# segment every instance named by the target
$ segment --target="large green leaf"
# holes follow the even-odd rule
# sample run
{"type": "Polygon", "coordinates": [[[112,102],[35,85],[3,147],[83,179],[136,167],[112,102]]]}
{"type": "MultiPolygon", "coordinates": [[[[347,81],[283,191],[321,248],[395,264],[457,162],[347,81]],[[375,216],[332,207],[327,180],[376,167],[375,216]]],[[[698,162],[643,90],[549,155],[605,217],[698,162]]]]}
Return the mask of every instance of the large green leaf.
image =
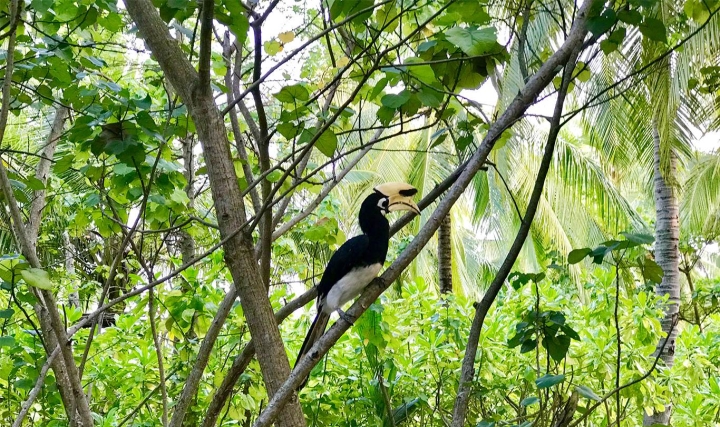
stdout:
{"type": "Polygon", "coordinates": [[[26,283],[32,286],[42,289],[47,290],[51,290],[54,286],[49,276],[48,272],[42,269],[38,268],[30,268],[22,271],[21,270],[21,274],[26,283]]]}
{"type": "Polygon", "coordinates": [[[565,380],[565,375],[561,374],[562,375],[555,375],[547,374],[537,379],[536,378],[535,382],[538,388],[541,389],[548,388],[559,384],[565,380]]]}
{"type": "Polygon", "coordinates": [[[315,144],[315,147],[322,153],[328,157],[333,157],[334,153],[337,148],[338,140],[336,135],[332,130],[328,129],[320,135],[315,144]]]}
{"type": "Polygon", "coordinates": [[[493,52],[497,47],[497,42],[496,29],[492,27],[479,28],[475,27],[469,27],[463,28],[459,27],[455,27],[445,32],[446,39],[462,50],[466,54],[472,56],[484,55],[493,52]]]}

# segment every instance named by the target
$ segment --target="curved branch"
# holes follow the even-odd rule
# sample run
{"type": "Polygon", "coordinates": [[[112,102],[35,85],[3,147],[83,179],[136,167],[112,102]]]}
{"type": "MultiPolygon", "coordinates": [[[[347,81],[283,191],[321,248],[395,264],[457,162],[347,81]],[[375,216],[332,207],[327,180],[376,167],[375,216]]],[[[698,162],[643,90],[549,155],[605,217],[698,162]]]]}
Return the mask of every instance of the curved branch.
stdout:
{"type": "Polygon", "coordinates": [[[585,3],[580,11],[578,18],[568,38],[562,48],[570,50],[564,64],[564,70],[561,87],[558,94],[548,139],[533,190],[526,211],[515,239],[498,272],[482,299],[476,306],[476,311],[472,324],[462,365],[461,376],[453,411],[452,427],[462,427],[465,423],[474,371],[474,364],[481,332],[485,317],[506,280],[522,248],[529,233],[544,187],[545,180],[551,164],[557,137],[561,128],[561,119],[564,102],[571,79],[575,63],[582,47],[582,43],[587,31],[585,23],[590,6],[600,0],[593,0],[585,3]]]}

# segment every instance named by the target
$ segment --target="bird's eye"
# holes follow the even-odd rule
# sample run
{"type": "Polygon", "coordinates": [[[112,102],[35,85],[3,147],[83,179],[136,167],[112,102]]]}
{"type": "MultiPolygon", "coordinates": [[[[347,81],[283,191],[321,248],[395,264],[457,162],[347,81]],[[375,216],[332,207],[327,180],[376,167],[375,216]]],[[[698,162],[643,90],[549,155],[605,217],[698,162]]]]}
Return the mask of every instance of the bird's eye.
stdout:
{"type": "Polygon", "coordinates": [[[386,211],[388,210],[388,206],[389,200],[388,198],[381,198],[378,202],[377,206],[382,210],[386,211]]]}

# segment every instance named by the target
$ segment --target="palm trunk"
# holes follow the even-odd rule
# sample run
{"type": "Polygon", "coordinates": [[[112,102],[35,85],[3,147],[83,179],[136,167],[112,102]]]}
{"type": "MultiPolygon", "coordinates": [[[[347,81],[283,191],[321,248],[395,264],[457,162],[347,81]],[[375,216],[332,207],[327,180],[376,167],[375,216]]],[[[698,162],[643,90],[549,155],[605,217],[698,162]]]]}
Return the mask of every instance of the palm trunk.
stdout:
{"type": "MultiPolygon", "coordinates": [[[[660,352],[660,358],[666,367],[672,367],[674,361],[675,345],[677,334],[677,329],[673,327],[679,310],[680,295],[679,254],[679,211],[677,197],[673,181],[676,175],[677,159],[673,151],[669,150],[668,168],[664,172],[661,167],[661,156],[660,137],[657,125],[653,123],[654,155],[654,194],[656,210],[656,230],[655,253],[656,261],[664,273],[662,281],[656,288],[656,294],[661,297],[670,296],[664,308],[665,314],[661,322],[662,329],[668,336],[659,340],[655,356],[660,352]]],[[[671,405],[667,405],[664,411],[644,415],[643,425],[648,426],[657,424],[668,425],[671,411],[671,405]]]]}
{"type": "Polygon", "coordinates": [[[452,259],[451,236],[451,220],[449,212],[448,215],[442,221],[438,230],[438,257],[439,279],[439,284],[440,292],[444,294],[452,293],[452,259]]]}

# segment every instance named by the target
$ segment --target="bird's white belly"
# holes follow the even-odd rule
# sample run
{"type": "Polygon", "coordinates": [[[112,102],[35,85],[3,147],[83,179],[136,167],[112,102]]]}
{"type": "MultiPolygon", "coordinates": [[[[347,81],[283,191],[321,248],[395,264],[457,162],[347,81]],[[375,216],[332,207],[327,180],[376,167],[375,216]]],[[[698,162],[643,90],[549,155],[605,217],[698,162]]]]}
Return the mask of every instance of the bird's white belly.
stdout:
{"type": "Polygon", "coordinates": [[[371,265],[354,269],[338,281],[330,290],[326,298],[325,304],[323,306],[323,310],[326,314],[330,314],[360,294],[365,287],[376,277],[382,267],[383,264],[377,263],[371,265]]]}

